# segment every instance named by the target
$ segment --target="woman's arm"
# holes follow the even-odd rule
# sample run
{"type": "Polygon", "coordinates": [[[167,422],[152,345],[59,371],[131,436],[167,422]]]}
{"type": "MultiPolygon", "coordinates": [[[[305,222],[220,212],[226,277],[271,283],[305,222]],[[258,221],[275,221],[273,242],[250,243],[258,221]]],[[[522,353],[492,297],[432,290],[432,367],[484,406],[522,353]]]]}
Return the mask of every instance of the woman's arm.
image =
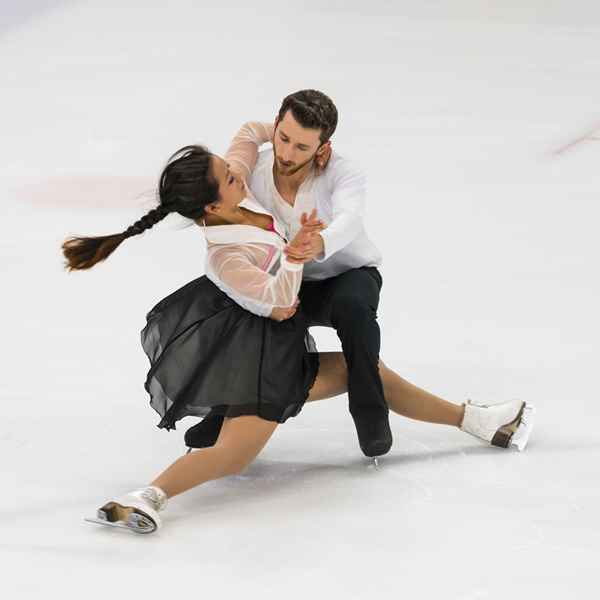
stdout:
{"type": "MultiPolygon", "coordinates": [[[[276,274],[272,275],[259,267],[252,247],[228,244],[220,247],[213,248],[207,257],[210,269],[216,276],[219,281],[242,298],[243,306],[248,309],[247,301],[261,305],[259,310],[264,311],[258,316],[270,316],[273,308],[282,307],[287,308],[295,306],[302,279],[303,269],[303,262],[288,258],[281,252],[280,257],[280,265],[276,274]]],[[[301,249],[309,247],[311,238],[324,228],[317,216],[316,208],[312,210],[310,215],[302,214],[302,226],[290,244],[301,249]]]]}
{"type": "Polygon", "coordinates": [[[282,254],[279,271],[274,275],[260,269],[253,261],[251,254],[242,246],[227,245],[212,251],[209,257],[209,264],[216,276],[228,287],[248,300],[266,304],[272,307],[289,307],[294,305],[302,280],[303,265],[291,262],[282,254]]]}
{"type": "Polygon", "coordinates": [[[232,140],[226,153],[223,159],[230,164],[230,170],[240,175],[245,179],[250,175],[256,164],[258,156],[258,149],[263,143],[272,142],[274,130],[274,125],[270,123],[254,121],[244,123],[232,140]]]}

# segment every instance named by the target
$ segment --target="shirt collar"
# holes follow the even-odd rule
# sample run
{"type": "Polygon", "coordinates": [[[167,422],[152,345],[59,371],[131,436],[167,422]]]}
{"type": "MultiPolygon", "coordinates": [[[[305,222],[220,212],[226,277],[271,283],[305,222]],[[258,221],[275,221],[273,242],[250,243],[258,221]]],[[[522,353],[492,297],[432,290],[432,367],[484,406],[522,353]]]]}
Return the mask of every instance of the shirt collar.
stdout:
{"type": "Polygon", "coordinates": [[[236,224],[219,225],[207,226],[201,225],[206,241],[213,244],[248,243],[254,242],[275,245],[281,245],[284,241],[280,238],[285,236],[285,230],[281,223],[268,211],[250,196],[246,196],[239,204],[239,205],[253,212],[270,215],[273,219],[274,228],[279,235],[274,232],[265,230],[261,228],[252,225],[236,224]]]}

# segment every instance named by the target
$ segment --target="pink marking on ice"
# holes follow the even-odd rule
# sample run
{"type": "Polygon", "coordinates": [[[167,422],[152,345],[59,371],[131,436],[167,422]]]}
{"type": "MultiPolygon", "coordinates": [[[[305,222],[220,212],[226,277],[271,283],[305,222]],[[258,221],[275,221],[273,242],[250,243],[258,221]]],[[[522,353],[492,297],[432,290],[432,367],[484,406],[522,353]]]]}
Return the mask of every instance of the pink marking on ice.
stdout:
{"type": "Polygon", "coordinates": [[[40,179],[24,178],[16,184],[15,189],[16,198],[23,202],[43,206],[55,206],[79,208],[115,208],[139,206],[148,210],[156,203],[155,190],[156,183],[155,178],[144,176],[112,175],[60,175],[40,179]],[[145,207],[144,202],[149,204],[145,207]]]}
{"type": "Polygon", "coordinates": [[[589,140],[599,140],[600,138],[594,135],[600,132],[600,123],[598,123],[586,133],[578,138],[572,141],[552,153],[556,155],[563,153],[578,144],[584,141],[589,140]]]}

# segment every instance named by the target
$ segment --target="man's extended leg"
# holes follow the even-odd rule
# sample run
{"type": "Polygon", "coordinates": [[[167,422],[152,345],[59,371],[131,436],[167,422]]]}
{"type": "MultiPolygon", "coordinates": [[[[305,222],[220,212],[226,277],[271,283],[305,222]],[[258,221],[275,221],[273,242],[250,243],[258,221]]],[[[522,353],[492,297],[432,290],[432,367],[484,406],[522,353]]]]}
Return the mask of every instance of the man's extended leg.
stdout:
{"type": "Polygon", "coordinates": [[[299,294],[301,304],[311,325],[321,325],[335,328],[341,343],[348,370],[348,384],[349,410],[356,426],[360,447],[366,456],[378,456],[388,452],[392,444],[392,436],[389,424],[389,409],[385,400],[378,366],[380,346],[380,331],[376,318],[382,279],[377,269],[373,267],[361,267],[321,281],[304,281],[299,294]]]}

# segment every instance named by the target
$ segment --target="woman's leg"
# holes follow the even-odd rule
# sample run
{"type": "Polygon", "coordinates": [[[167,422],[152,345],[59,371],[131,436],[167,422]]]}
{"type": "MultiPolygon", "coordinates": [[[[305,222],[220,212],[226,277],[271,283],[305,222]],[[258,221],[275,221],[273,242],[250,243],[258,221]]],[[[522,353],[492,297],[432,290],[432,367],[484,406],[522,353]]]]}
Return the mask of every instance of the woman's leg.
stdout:
{"type": "Polygon", "coordinates": [[[386,400],[391,410],[406,417],[417,420],[460,427],[464,414],[464,405],[451,403],[420,388],[399,376],[396,372],[385,365],[380,358],[379,365],[386,400]]]}
{"type": "MultiPolygon", "coordinates": [[[[446,401],[414,385],[401,377],[379,359],[379,370],[384,390],[385,400],[392,411],[403,416],[417,420],[460,427],[464,413],[464,406],[446,401]]],[[[345,360],[342,352],[324,352],[319,354],[320,365],[318,375],[311,390],[307,401],[319,400],[343,394],[347,391],[347,369],[345,360]]]]}
{"type": "Polygon", "coordinates": [[[278,425],[277,422],[266,420],[254,415],[246,415],[233,418],[225,418],[215,446],[200,449],[180,457],[149,484],[163,489],[169,498],[207,481],[238,473],[247,467],[256,457],[266,444],[278,425]]]}

